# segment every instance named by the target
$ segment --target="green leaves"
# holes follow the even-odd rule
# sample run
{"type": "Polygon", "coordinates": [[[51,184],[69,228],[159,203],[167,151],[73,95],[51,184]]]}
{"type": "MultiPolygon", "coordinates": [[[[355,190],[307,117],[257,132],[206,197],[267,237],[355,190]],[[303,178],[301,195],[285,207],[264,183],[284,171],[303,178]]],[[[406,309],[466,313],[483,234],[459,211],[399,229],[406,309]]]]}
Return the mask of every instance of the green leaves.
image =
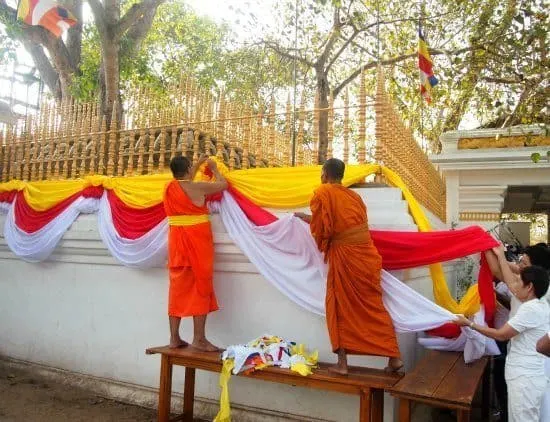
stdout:
{"type": "MultiPolygon", "coordinates": [[[[538,152],[533,152],[535,153],[532,153],[530,158],[534,163],[538,163],[542,158],[542,154],[538,152]]],[[[549,162],[550,162],[550,150],[548,150],[545,155],[546,160],[549,162]]]]}

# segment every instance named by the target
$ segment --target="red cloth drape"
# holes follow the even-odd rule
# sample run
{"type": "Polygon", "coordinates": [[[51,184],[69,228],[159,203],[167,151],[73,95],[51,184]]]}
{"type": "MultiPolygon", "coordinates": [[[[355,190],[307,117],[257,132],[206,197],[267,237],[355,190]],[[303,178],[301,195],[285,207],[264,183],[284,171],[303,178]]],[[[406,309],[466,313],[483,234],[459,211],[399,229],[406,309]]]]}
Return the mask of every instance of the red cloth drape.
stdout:
{"type": "Polygon", "coordinates": [[[394,270],[414,267],[452,260],[490,249],[498,245],[495,239],[479,226],[473,226],[464,229],[440,231],[420,232],[371,231],[372,238],[383,258],[383,267],[388,270],[394,270]]]}
{"type": "Polygon", "coordinates": [[[154,206],[145,208],[134,208],[127,205],[117,197],[114,191],[108,190],[107,196],[110,206],[113,224],[120,236],[129,239],[136,239],[142,236],[164,220],[167,217],[162,202],[154,206]]]}
{"type": "MultiPolygon", "coordinates": [[[[463,229],[449,231],[419,232],[371,231],[372,238],[383,259],[383,268],[390,270],[410,268],[456,259],[487,250],[497,245],[496,241],[480,227],[471,227],[463,229]]],[[[113,223],[118,233],[124,238],[135,239],[145,234],[163,220],[166,216],[162,203],[152,207],[139,209],[128,206],[115,195],[114,191],[108,191],[108,198],[111,209],[113,223]]],[[[16,197],[14,213],[17,226],[28,233],[33,233],[41,228],[62,212],[79,196],[100,198],[104,188],[91,186],[73,195],[45,211],[35,211],[27,204],[22,191],[18,192],[13,191],[0,193],[0,202],[12,202],[16,197]]],[[[486,320],[491,323],[494,315],[495,303],[491,272],[483,254],[478,282],[478,290],[485,309],[486,320]]],[[[228,190],[251,222],[259,226],[270,224],[277,220],[276,216],[258,206],[231,186],[228,190]]],[[[430,333],[446,337],[457,336],[456,326],[451,326],[443,326],[430,333]]],[[[210,202],[220,200],[221,194],[207,198],[210,202]]]]}
{"type": "Polygon", "coordinates": [[[450,339],[457,338],[461,333],[461,327],[454,323],[448,323],[441,326],[426,332],[428,335],[450,339]]]}
{"type": "Polygon", "coordinates": [[[45,211],[36,211],[29,205],[25,199],[23,191],[17,192],[14,208],[15,222],[19,228],[28,233],[33,233],[39,230],[55,218],[61,213],[73,202],[80,196],[86,197],[97,198],[101,197],[103,191],[102,187],[89,186],[83,190],[67,198],[45,211]]]}
{"type": "Polygon", "coordinates": [[[16,196],[17,191],[9,191],[5,192],[0,192],[0,203],[3,202],[8,203],[12,203],[16,196]]]}
{"type": "MultiPolygon", "coordinates": [[[[372,238],[383,259],[383,267],[389,270],[410,268],[452,260],[488,250],[498,245],[497,241],[479,226],[474,226],[458,230],[424,232],[420,233],[416,232],[371,231],[372,238]]],[[[493,278],[483,253],[478,278],[478,290],[481,302],[484,306],[486,322],[492,327],[496,305],[493,286],[493,278]]]]}

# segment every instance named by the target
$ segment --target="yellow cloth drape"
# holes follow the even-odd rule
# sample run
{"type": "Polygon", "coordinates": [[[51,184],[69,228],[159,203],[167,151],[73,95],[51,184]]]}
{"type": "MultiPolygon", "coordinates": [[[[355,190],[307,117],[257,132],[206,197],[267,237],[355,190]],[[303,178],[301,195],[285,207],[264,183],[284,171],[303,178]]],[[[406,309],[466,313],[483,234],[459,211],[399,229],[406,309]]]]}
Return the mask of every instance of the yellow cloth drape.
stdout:
{"type": "MultiPolygon", "coordinates": [[[[76,180],[54,180],[34,182],[11,181],[0,185],[0,192],[16,190],[22,190],[29,205],[36,210],[46,210],[88,186],[102,186],[106,189],[112,189],[118,197],[127,205],[136,208],[147,208],[161,203],[165,185],[171,178],[171,174],[165,174],[123,177],[111,177],[96,175],[76,180]]],[[[235,188],[259,206],[282,209],[291,209],[303,207],[308,205],[314,191],[320,184],[321,166],[315,166],[278,168],[262,168],[234,171],[230,172],[223,164],[218,163],[219,170],[235,188]]],[[[381,170],[389,183],[402,191],[414,220],[420,231],[430,231],[431,227],[428,219],[422,208],[400,177],[390,169],[376,164],[347,166],[343,183],[345,187],[361,181],[366,177],[381,170]]],[[[454,313],[472,315],[479,309],[480,301],[476,285],[472,286],[459,303],[450,294],[441,263],[429,266],[433,284],[433,292],[436,303],[454,313]]],[[[200,171],[195,179],[200,180],[205,178],[204,173],[200,171]]]]}
{"type": "Polygon", "coordinates": [[[106,189],[114,190],[115,194],[126,204],[135,208],[146,208],[159,204],[162,200],[164,187],[172,178],[170,174],[123,177],[111,177],[98,175],[88,176],[82,179],[70,180],[50,180],[33,182],[13,181],[0,184],[0,192],[13,191],[11,190],[23,191],[27,203],[35,210],[42,211],[49,209],[70,196],[75,194],[90,186],[102,186],[106,189]]]}
{"type": "MultiPolygon", "coordinates": [[[[263,168],[229,172],[224,175],[234,187],[258,205],[271,208],[290,209],[308,206],[314,191],[320,184],[321,166],[307,166],[305,167],[271,168],[263,168]]],[[[347,166],[343,183],[345,187],[361,181],[366,177],[378,171],[380,166],[376,164],[366,164],[368,165],[347,166]]]]}
{"type": "Polygon", "coordinates": [[[226,359],[223,363],[222,372],[221,370],[219,381],[219,385],[221,389],[220,400],[220,409],[213,422],[230,422],[231,420],[230,400],[229,395],[229,383],[231,376],[232,371],[234,367],[234,359],[226,359]]]}
{"type": "MultiPolygon", "coordinates": [[[[145,208],[160,204],[166,183],[172,179],[169,173],[164,174],[122,177],[112,177],[96,175],[74,180],[52,180],[33,182],[12,181],[7,183],[0,184],[0,191],[23,190],[26,201],[34,209],[38,211],[46,210],[72,195],[89,186],[102,186],[106,189],[112,189],[120,200],[129,206],[136,208],[145,208]]],[[[314,190],[320,183],[321,166],[281,168],[261,168],[229,172],[223,164],[218,164],[220,171],[234,187],[258,205],[271,208],[290,209],[308,205],[314,190]]],[[[348,186],[362,180],[380,169],[380,165],[348,166],[343,184],[348,186]]],[[[196,179],[202,178],[200,173],[196,179]]]]}

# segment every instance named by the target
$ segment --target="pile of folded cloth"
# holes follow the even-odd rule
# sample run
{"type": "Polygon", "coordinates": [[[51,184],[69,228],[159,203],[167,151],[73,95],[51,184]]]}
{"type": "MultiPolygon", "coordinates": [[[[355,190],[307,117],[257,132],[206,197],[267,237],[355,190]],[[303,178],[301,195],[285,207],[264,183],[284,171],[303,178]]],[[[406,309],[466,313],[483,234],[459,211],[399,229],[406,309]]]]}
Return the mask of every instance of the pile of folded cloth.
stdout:
{"type": "Polygon", "coordinates": [[[310,353],[304,345],[286,341],[280,337],[269,335],[264,335],[246,344],[234,345],[228,347],[222,355],[223,367],[220,377],[221,394],[220,399],[220,410],[213,422],[227,422],[231,421],[228,384],[231,374],[248,373],[271,366],[289,369],[303,376],[310,375],[318,362],[318,351],[310,353]]]}

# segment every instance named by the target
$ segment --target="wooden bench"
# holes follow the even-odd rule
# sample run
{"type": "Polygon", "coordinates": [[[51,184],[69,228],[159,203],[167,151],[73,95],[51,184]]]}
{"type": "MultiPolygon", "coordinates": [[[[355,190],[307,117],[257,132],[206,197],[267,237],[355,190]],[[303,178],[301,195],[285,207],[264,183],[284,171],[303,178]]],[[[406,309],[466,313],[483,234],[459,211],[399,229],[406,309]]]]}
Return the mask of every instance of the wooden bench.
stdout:
{"type": "MultiPolygon", "coordinates": [[[[289,370],[275,367],[269,367],[244,376],[250,378],[295,386],[306,387],[355,395],[360,396],[360,407],[359,422],[383,422],[383,393],[397,383],[401,379],[402,374],[387,373],[382,370],[367,368],[351,367],[348,376],[342,376],[330,374],[327,369],[327,364],[320,363],[312,375],[305,377],[289,370]]],[[[193,418],[193,412],[195,385],[195,373],[196,369],[219,373],[222,369],[222,363],[219,353],[209,353],[196,351],[191,348],[172,349],[166,346],[146,349],[146,354],[161,354],[161,362],[158,413],[158,422],[168,422],[170,415],[172,380],[172,370],[174,365],[185,366],[185,376],[183,414],[172,420],[191,422],[193,418]]]]}
{"type": "Polygon", "coordinates": [[[462,353],[451,352],[429,351],[413,370],[405,375],[402,379],[391,388],[391,394],[400,399],[399,410],[399,422],[409,422],[411,418],[412,402],[419,402],[442,408],[457,410],[457,421],[462,422],[469,421],[474,397],[482,380],[485,376],[483,392],[483,400],[486,405],[482,405],[482,409],[488,414],[488,376],[487,367],[488,359],[484,357],[470,364],[465,364],[462,353]]]}

